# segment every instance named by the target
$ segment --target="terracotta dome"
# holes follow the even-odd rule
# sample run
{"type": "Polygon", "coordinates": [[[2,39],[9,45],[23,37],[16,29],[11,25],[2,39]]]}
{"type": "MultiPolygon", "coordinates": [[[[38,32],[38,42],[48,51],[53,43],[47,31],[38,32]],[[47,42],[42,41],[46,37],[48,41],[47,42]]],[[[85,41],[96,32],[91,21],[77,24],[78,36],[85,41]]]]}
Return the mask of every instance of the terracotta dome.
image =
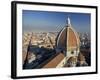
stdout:
{"type": "Polygon", "coordinates": [[[69,49],[73,49],[71,48],[75,49],[79,46],[80,40],[79,42],[79,37],[77,33],[73,28],[70,23],[70,19],[68,17],[68,21],[67,26],[66,26],[59,32],[57,37],[56,40],[56,47],[59,49],[65,50],[69,49]]]}

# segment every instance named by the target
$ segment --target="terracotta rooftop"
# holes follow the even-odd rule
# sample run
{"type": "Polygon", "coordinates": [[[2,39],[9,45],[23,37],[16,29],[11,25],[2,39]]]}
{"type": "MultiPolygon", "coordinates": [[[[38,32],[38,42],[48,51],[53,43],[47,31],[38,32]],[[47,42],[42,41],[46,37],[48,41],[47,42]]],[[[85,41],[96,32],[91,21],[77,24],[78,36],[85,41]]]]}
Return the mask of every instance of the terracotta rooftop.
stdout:
{"type": "Polygon", "coordinates": [[[69,28],[68,33],[68,47],[77,47],[75,46],[79,45],[79,37],[78,36],[73,29],[69,28]]]}
{"type": "Polygon", "coordinates": [[[66,47],[67,34],[67,31],[66,30],[68,29],[64,28],[58,33],[58,35],[56,39],[56,46],[59,47],[57,46],[62,47],[66,47]]]}
{"type": "Polygon", "coordinates": [[[50,61],[45,65],[44,64],[43,68],[55,68],[64,58],[64,54],[62,53],[60,53],[50,61]]]}
{"type": "Polygon", "coordinates": [[[79,44],[79,37],[77,33],[76,33],[72,27],[64,27],[60,32],[57,37],[56,42],[56,46],[62,48],[62,47],[65,48],[66,46],[66,44],[68,44],[67,47],[77,47],[79,44]]]}

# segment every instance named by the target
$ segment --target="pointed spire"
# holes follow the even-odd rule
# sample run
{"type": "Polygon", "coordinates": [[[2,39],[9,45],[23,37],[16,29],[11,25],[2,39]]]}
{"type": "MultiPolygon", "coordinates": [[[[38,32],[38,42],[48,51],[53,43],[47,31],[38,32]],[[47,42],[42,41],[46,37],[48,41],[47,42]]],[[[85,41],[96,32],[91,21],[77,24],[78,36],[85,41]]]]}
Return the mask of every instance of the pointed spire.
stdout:
{"type": "Polygon", "coordinates": [[[69,16],[68,19],[68,25],[71,25],[69,16]]]}
{"type": "Polygon", "coordinates": [[[67,27],[70,27],[71,26],[71,22],[69,16],[67,19],[67,27]]]}

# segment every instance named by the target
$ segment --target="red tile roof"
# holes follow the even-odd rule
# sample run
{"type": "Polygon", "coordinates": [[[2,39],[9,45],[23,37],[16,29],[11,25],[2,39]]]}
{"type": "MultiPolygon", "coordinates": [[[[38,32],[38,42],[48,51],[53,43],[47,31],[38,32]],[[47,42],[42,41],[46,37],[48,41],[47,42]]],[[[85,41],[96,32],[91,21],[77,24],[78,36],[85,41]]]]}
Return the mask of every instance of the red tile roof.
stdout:
{"type": "Polygon", "coordinates": [[[55,68],[64,58],[64,54],[62,53],[60,53],[50,61],[45,65],[44,64],[43,68],[55,68]]]}

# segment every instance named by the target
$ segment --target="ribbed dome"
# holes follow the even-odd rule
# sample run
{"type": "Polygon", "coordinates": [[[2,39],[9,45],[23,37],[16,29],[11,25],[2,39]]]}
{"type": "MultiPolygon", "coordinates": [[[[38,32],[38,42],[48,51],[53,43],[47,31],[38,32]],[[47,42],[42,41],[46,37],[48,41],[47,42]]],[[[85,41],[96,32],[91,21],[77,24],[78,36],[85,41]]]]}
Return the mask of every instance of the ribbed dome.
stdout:
{"type": "Polygon", "coordinates": [[[67,31],[68,31],[67,40],[68,40],[67,47],[77,47],[79,44],[79,36],[78,35],[72,27],[69,27],[67,31]]]}
{"type": "Polygon", "coordinates": [[[65,49],[66,48],[67,36],[67,28],[65,26],[58,34],[56,40],[56,47],[65,49]]]}
{"type": "Polygon", "coordinates": [[[69,21],[66,27],[65,27],[59,32],[57,37],[56,40],[56,47],[60,49],[66,50],[68,48],[77,48],[75,47],[79,46],[79,38],[77,32],[72,28],[70,23],[70,19],[68,17],[68,21],[69,21]]]}

